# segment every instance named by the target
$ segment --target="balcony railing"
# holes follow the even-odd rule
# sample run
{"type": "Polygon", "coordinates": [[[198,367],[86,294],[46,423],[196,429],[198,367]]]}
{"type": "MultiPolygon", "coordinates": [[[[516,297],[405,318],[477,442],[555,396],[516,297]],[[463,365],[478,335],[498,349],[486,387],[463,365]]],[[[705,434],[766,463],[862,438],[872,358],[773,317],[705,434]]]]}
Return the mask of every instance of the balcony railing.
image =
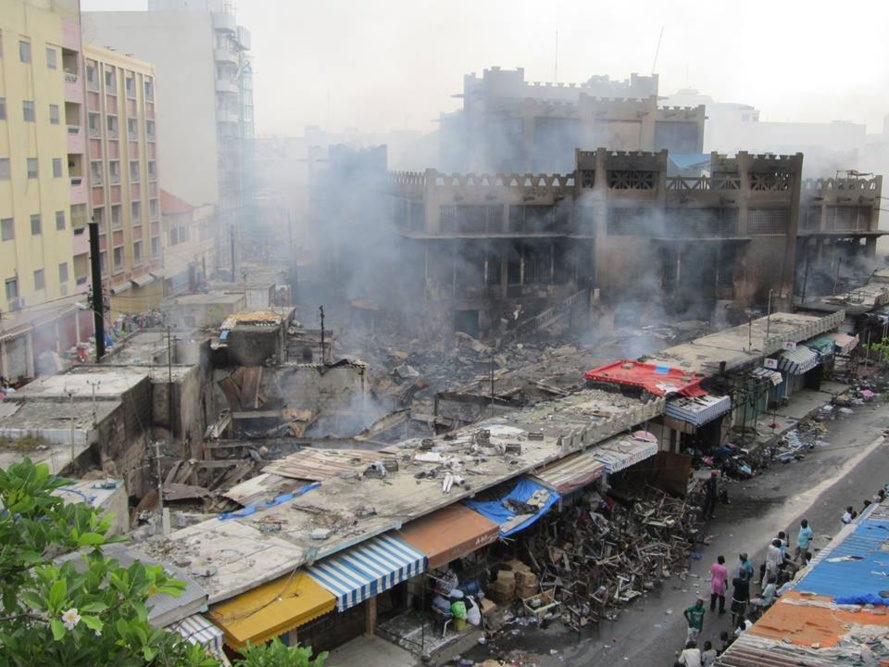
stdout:
{"type": "Polygon", "coordinates": [[[66,72],[64,73],[66,83],[73,84],[77,84],[79,79],[78,74],[70,72],[66,72]]]}

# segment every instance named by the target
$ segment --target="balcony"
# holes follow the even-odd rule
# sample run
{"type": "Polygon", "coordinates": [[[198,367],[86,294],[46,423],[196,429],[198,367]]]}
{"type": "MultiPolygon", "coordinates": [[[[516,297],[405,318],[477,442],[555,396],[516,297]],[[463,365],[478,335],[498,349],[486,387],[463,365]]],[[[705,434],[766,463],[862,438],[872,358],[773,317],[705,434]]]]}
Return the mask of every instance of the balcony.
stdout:
{"type": "Polygon", "coordinates": [[[226,49],[215,49],[215,61],[219,63],[225,63],[237,66],[239,65],[239,57],[236,52],[226,49]]]}
{"type": "Polygon", "coordinates": [[[64,98],[66,102],[70,102],[83,103],[84,99],[84,93],[78,74],[66,71],[64,74],[64,98]]]}
{"type": "Polygon", "coordinates": [[[239,94],[239,88],[237,82],[229,79],[217,78],[216,81],[216,92],[239,94]]]}
{"type": "Polygon", "coordinates": [[[247,50],[251,50],[251,35],[250,30],[243,26],[238,26],[237,31],[237,40],[242,49],[247,50]]]}
{"type": "Polygon", "coordinates": [[[232,109],[217,109],[217,121],[221,123],[239,123],[240,119],[239,115],[237,111],[232,109]]]}
{"type": "Polygon", "coordinates": [[[84,154],[86,151],[86,140],[80,126],[74,125],[67,125],[67,152],[75,154],[84,154]]]}
{"type": "Polygon", "coordinates": [[[213,20],[213,25],[214,29],[227,32],[233,33],[237,32],[237,25],[235,16],[233,14],[220,12],[215,12],[212,14],[213,20]]]}
{"type": "Polygon", "coordinates": [[[87,200],[87,190],[85,180],[80,176],[72,176],[70,179],[71,184],[70,195],[71,204],[86,204],[87,200]]]}

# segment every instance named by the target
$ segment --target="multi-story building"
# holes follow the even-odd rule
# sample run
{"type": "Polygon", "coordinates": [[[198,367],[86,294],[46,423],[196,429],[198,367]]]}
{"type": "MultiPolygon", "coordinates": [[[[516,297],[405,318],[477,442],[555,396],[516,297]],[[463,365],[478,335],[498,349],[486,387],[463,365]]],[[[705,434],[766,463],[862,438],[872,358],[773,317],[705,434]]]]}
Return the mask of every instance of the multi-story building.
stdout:
{"type": "Polygon", "coordinates": [[[701,154],[703,143],[705,114],[703,104],[692,107],[662,107],[658,105],[658,77],[633,74],[629,81],[613,81],[606,76],[596,76],[581,85],[525,82],[523,69],[505,70],[495,67],[484,71],[481,77],[471,74],[464,77],[463,109],[440,118],[440,169],[447,172],[500,172],[565,173],[573,169],[572,156],[575,148],[594,148],[599,146],[628,151],[668,151],[678,154],[701,154]]]}
{"type": "Polygon", "coordinates": [[[215,265],[215,251],[213,233],[215,218],[215,209],[212,205],[194,206],[161,189],[160,203],[163,224],[164,242],[164,296],[178,295],[198,291],[208,278],[208,271],[215,265]]]}
{"type": "MultiPolygon", "coordinates": [[[[401,277],[396,300],[386,306],[423,325],[420,334],[437,335],[456,330],[479,334],[512,327],[555,305],[598,303],[612,312],[620,310],[635,320],[654,307],[661,314],[710,319],[718,309],[740,309],[772,300],[772,308],[789,308],[800,291],[803,261],[815,267],[832,266],[840,256],[846,264],[864,267],[875,256],[881,177],[802,181],[803,156],[754,155],[742,152],[733,157],[712,154],[706,177],[668,176],[668,152],[617,152],[601,148],[595,151],[575,151],[576,168],[568,174],[444,174],[434,171],[389,174],[394,221],[401,238],[396,252],[398,270],[389,278],[401,277]]],[[[368,250],[368,263],[379,263],[379,251],[368,250]]]]}
{"type": "Polygon", "coordinates": [[[52,3],[23,0],[0,0],[0,281],[4,282],[0,299],[0,375],[12,378],[35,375],[36,362],[45,352],[64,352],[91,334],[91,314],[79,311],[75,304],[88,281],[86,224],[88,201],[85,169],[84,102],[79,4],[76,0],[59,0],[52,3]]]}
{"type": "Polygon", "coordinates": [[[87,130],[89,146],[89,199],[93,218],[99,228],[100,263],[104,286],[109,294],[112,316],[119,313],[139,313],[159,306],[163,296],[162,273],[161,215],[155,103],[155,71],[153,65],[103,47],[84,45],[86,88],[87,130]]]}
{"type": "MultiPolygon", "coordinates": [[[[157,0],[149,3],[149,11],[86,12],[83,19],[85,39],[129,53],[154,64],[161,84],[158,93],[164,107],[164,114],[157,119],[157,132],[162,138],[158,156],[163,188],[193,205],[213,204],[217,207],[220,251],[229,252],[229,230],[232,225],[237,230],[252,219],[253,182],[252,173],[253,103],[250,31],[238,24],[231,3],[226,0],[206,0],[199,2],[184,0],[157,0]]],[[[219,254],[222,265],[228,267],[230,259],[219,254]]]]}

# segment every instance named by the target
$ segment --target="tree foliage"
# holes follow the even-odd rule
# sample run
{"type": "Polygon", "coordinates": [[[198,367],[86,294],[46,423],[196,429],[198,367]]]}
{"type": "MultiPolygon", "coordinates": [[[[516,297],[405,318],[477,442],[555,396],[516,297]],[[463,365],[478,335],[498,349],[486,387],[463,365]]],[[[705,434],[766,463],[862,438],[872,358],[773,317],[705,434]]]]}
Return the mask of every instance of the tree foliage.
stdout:
{"type": "MultiPolygon", "coordinates": [[[[110,522],[86,504],[67,504],[52,492],[71,482],[52,476],[47,466],[25,460],[0,473],[0,666],[32,667],[54,665],[69,667],[214,667],[220,663],[203,648],[184,640],[180,635],[152,626],[148,621],[147,599],[156,594],[180,595],[185,585],[168,577],[162,567],[135,562],[127,568],[102,553],[103,546],[122,539],[109,536],[110,522]]],[[[302,667],[321,667],[323,661],[310,662],[311,650],[274,644],[252,648],[237,665],[247,667],[270,665],[298,665],[302,667]],[[269,661],[274,654],[279,662],[269,661]]]]}

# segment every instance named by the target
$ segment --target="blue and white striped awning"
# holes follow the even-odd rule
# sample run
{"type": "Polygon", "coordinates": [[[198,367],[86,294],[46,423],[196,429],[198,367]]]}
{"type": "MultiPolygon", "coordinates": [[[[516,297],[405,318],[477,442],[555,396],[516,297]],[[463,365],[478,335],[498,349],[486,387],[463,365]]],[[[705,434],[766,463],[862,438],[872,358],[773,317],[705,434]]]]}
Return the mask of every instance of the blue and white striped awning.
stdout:
{"type": "Polygon", "coordinates": [[[223,655],[224,632],[200,614],[193,614],[176,623],[170,625],[166,629],[172,632],[177,632],[188,641],[206,647],[217,655],[223,655]]]}
{"type": "Polygon", "coordinates": [[[400,583],[424,572],[426,568],[426,556],[410,545],[392,536],[384,535],[317,563],[306,570],[307,574],[336,597],[337,610],[343,611],[380,594],[400,583]]]}
{"type": "Polygon", "coordinates": [[[802,345],[798,345],[794,350],[785,350],[780,353],[779,358],[779,368],[789,374],[798,375],[805,373],[815,368],[820,362],[820,357],[816,351],[802,345]]]}
{"type": "Polygon", "coordinates": [[[703,396],[674,398],[668,401],[666,408],[666,414],[671,417],[698,426],[705,424],[728,412],[731,408],[731,398],[727,396],[718,397],[707,394],[703,396]]]}

